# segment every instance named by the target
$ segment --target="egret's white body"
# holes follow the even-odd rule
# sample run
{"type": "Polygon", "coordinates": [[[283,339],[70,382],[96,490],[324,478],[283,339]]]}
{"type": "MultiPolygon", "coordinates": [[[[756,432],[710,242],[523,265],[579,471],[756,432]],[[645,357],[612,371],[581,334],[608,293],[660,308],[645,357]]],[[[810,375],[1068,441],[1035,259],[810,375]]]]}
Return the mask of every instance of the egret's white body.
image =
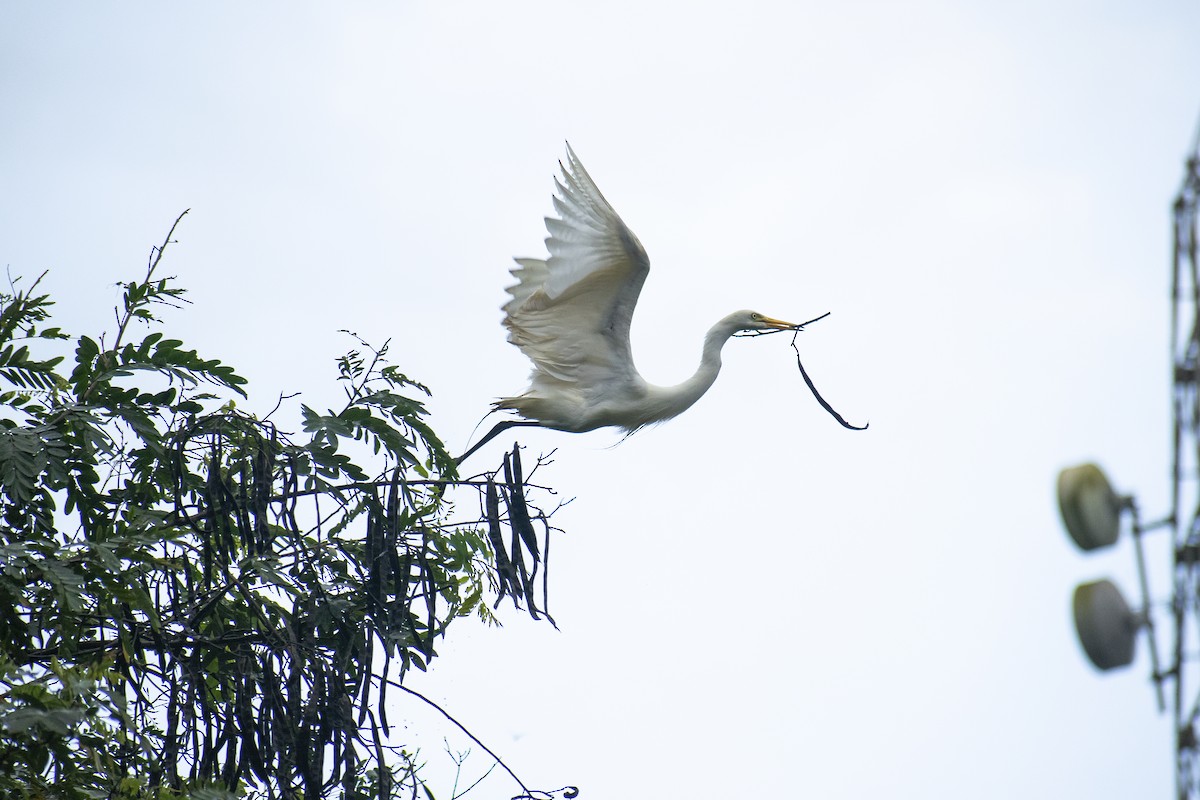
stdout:
{"type": "Polygon", "coordinates": [[[501,422],[462,459],[508,426],[527,424],[577,433],[610,426],[632,432],[644,426],[671,418],[691,407],[712,385],[720,371],[722,346],[735,332],[795,328],[800,327],[747,310],[734,312],[713,325],[704,340],[699,367],[692,377],[675,386],[659,386],[646,382],[635,368],[630,345],[630,326],[636,302],[649,271],[649,261],[643,246],[611,207],[569,146],[553,203],[560,218],[546,218],[548,259],[516,259],[518,266],[511,271],[518,282],[507,290],[512,297],[503,307],[509,338],[534,364],[529,388],[522,394],[496,401],[495,409],[516,411],[525,420],[501,422]]]}

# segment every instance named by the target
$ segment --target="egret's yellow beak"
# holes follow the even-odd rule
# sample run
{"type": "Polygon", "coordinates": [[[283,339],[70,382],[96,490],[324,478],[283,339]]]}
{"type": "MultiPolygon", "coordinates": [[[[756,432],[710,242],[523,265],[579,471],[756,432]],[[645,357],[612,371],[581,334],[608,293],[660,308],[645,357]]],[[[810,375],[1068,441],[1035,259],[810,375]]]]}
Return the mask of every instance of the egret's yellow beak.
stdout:
{"type": "Polygon", "coordinates": [[[794,330],[802,327],[796,324],[768,317],[762,317],[760,322],[764,327],[783,330],[794,330]]]}

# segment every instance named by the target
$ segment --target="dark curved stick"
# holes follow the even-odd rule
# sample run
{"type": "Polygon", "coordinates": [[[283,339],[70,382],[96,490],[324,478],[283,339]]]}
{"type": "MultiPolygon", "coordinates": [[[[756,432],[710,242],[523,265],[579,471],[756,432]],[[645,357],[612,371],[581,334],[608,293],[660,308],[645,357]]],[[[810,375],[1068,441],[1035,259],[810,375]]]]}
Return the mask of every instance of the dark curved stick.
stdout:
{"type": "Polygon", "coordinates": [[[844,427],[853,430],[866,430],[869,426],[869,422],[862,427],[855,426],[849,423],[825,401],[818,391],[802,365],[798,348],[796,344],[794,336],[791,344],[797,356],[797,363],[801,374],[808,387],[820,405],[844,427]]]}

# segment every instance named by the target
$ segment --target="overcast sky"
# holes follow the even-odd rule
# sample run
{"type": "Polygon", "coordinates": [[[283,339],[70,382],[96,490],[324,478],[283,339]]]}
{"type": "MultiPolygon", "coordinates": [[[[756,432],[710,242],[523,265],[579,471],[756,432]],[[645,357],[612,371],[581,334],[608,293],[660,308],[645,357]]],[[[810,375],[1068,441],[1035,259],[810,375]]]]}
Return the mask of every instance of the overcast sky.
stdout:
{"type": "MultiPolygon", "coordinates": [[[[0,261],[15,275],[49,274],[63,327],[76,334],[110,328],[117,281],[136,278],[177,214],[190,207],[164,268],[190,290],[194,305],[170,319],[182,339],[250,377],[251,411],[269,412],[280,392],[302,392],[311,406],[337,403],[334,359],[352,345],[339,328],[393,344],[393,363],[433,389],[433,425],[459,450],[493,398],[522,390],[529,366],[498,325],[511,256],[541,256],[553,176],[567,140],[647,250],[653,265],[634,323],[634,355],[648,380],[671,384],[694,370],[706,327],[737,307],[797,321],[833,312],[801,337],[805,364],[824,396],[863,433],[843,430],[807,394],[785,336],[731,341],[718,384],[685,416],[612,447],[619,435],[518,431],[480,452],[482,469],[517,437],[534,453],[558,450],[539,478],[573,501],[556,516],[550,604],[561,631],[506,611],[503,629],[459,624],[432,671],[410,683],[451,709],[534,787],[578,784],[587,798],[1089,798],[1171,797],[1171,720],[1156,713],[1144,640],[1132,669],[1100,677],[1082,657],[1069,616],[1074,584],[1110,574],[1134,597],[1130,544],[1086,559],[1071,548],[1057,517],[1053,482],[1060,467],[1096,458],[1151,518],[1166,513],[1169,446],[1169,210],[1200,111],[1200,8],[1184,2],[660,2],[8,3],[0,13],[0,261]]],[[[1153,552],[1159,600],[1166,599],[1165,550],[1153,552]]],[[[494,776],[482,796],[509,797],[514,788],[494,776]]],[[[433,763],[446,728],[433,728],[424,743],[433,763]]],[[[406,705],[414,738],[428,717],[406,705]]]]}

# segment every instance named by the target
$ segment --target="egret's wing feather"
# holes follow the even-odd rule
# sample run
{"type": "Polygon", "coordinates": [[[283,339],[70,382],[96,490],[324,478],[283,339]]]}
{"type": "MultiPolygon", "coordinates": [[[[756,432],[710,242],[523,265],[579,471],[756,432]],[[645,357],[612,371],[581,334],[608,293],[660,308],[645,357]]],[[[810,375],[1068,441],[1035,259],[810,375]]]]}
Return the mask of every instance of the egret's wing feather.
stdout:
{"type": "Polygon", "coordinates": [[[568,145],[566,166],[560,162],[562,181],[555,179],[556,193],[553,199],[555,208],[561,219],[548,218],[545,223],[551,236],[545,241],[551,256],[551,275],[545,289],[550,296],[556,296],[589,273],[606,266],[624,256],[618,233],[627,229],[568,145]],[[555,264],[555,255],[562,260],[555,264]]]}
{"type": "Polygon", "coordinates": [[[570,386],[586,395],[593,389],[627,387],[640,381],[633,363],[629,343],[629,330],[634,308],[649,269],[648,257],[634,234],[626,227],[568,146],[568,160],[562,167],[562,181],[557,180],[554,207],[560,218],[546,219],[548,260],[518,259],[513,274],[519,282],[508,289],[512,299],[504,306],[509,337],[535,364],[533,393],[540,377],[551,378],[563,387],[570,386]]]}

